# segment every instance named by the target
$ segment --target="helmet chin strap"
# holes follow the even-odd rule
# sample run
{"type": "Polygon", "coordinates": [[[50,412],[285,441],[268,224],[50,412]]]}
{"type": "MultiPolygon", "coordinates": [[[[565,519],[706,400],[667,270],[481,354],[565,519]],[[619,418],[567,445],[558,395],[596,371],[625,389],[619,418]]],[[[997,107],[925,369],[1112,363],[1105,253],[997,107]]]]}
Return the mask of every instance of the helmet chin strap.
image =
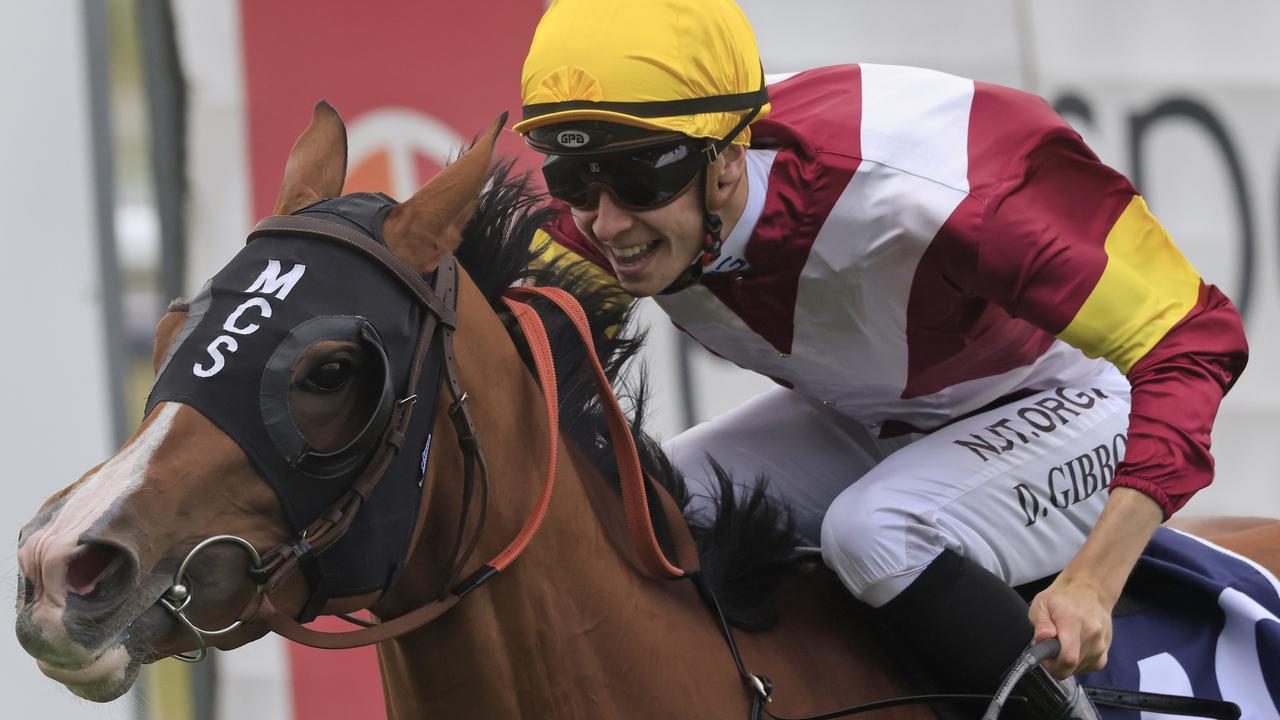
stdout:
{"type": "MultiPolygon", "coordinates": [[[[723,243],[722,235],[723,224],[719,215],[710,208],[710,199],[712,195],[713,183],[717,183],[717,178],[711,171],[714,160],[704,169],[703,208],[703,240],[702,251],[691,266],[696,277],[700,276],[703,268],[707,267],[719,257],[723,243]]],[[[710,145],[709,149],[714,150],[715,145],[710,145]]]]}
{"type": "MultiPolygon", "coordinates": [[[[716,180],[709,165],[704,169],[703,198],[703,236],[701,250],[685,271],[680,274],[668,287],[662,290],[659,294],[670,294],[686,289],[700,280],[704,268],[709,266],[719,257],[723,244],[722,232],[723,224],[719,214],[709,208],[712,185],[716,180]]],[[[714,145],[709,145],[708,150],[714,150],[714,145]]]]}
{"type": "MultiPolygon", "coordinates": [[[[703,198],[704,211],[703,216],[703,241],[702,250],[687,269],[670,285],[658,294],[668,294],[680,291],[699,281],[705,268],[715,261],[719,256],[723,245],[722,232],[723,224],[719,215],[711,209],[709,205],[716,178],[711,172],[711,168],[742,130],[746,128],[762,109],[764,104],[763,100],[742,117],[732,130],[719,140],[709,139],[704,151],[707,157],[707,163],[704,169],[703,198]]],[[[765,94],[766,78],[761,67],[761,86],[760,93],[765,94]]]]}

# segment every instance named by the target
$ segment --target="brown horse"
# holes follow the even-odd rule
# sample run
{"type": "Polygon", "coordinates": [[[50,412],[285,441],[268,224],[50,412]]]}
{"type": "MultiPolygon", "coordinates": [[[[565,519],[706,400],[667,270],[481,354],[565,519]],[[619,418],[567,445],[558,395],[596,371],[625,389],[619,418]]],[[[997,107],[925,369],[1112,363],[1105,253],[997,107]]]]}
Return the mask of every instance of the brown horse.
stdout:
{"type": "MultiPolygon", "coordinates": [[[[314,609],[315,589],[298,573],[271,590],[270,603],[287,616],[344,613],[367,607],[377,618],[401,618],[436,599],[455,577],[469,578],[519,533],[539,499],[551,431],[562,435],[555,493],[538,534],[511,566],[438,619],[378,646],[389,715],[396,718],[597,718],[648,717],[745,718],[752,700],[707,604],[690,582],[655,579],[641,569],[627,532],[600,408],[581,376],[582,351],[557,351],[562,430],[549,426],[525,345],[497,298],[514,280],[560,282],[584,296],[598,347],[613,378],[637,345],[617,329],[627,314],[571,267],[528,270],[531,231],[546,219],[515,186],[487,172],[497,127],[408,201],[389,210],[381,234],[393,254],[418,276],[437,272],[454,250],[470,273],[458,272],[453,358],[492,484],[477,502],[469,498],[468,439],[448,411],[437,412],[405,554],[387,585],[333,596],[314,609]],[[475,533],[475,553],[459,553],[460,539],[475,533]]],[[[129,689],[142,663],[193,650],[199,645],[182,618],[206,628],[227,626],[241,616],[251,620],[209,640],[227,650],[262,636],[267,623],[251,612],[256,591],[247,554],[233,544],[214,545],[177,571],[190,551],[211,535],[236,535],[260,550],[305,541],[279,490],[229,431],[189,404],[170,399],[157,402],[119,452],[46,502],[19,539],[18,637],[44,673],[89,700],[110,701],[129,689]],[[165,603],[187,602],[180,617],[165,603]],[[188,586],[175,595],[175,573],[188,586]]],[[[824,570],[790,561],[776,513],[757,495],[722,511],[720,525],[694,533],[714,543],[703,568],[738,622],[760,631],[737,634],[749,669],[773,679],[776,714],[800,715],[907,693],[861,611],[824,570]],[[728,581],[743,576],[757,593],[751,598],[728,581]]],[[[357,441],[383,387],[382,364],[360,338],[329,337],[310,344],[287,372],[287,413],[318,458],[336,458],[357,441]]],[[[341,194],[346,158],[345,129],[334,111],[322,103],[290,155],[275,212],[287,214],[341,194]]],[[[1226,528],[1234,549],[1280,569],[1280,524],[1262,521],[1226,528]]],[[[158,325],[155,356],[158,374],[186,333],[200,309],[178,304],[158,325]]],[[[640,441],[646,471],[667,481],[678,502],[682,491],[652,443],[640,441]]],[[[227,367],[249,359],[232,354],[250,341],[242,336],[210,347],[227,367]]],[[[880,717],[930,717],[927,708],[886,710],[880,717]]],[[[246,313],[237,313],[223,327],[247,331],[246,313]]],[[[340,272],[329,297],[347,294],[340,272]]],[[[276,275],[277,298],[289,278],[276,275]]],[[[567,333],[563,323],[552,328],[553,339],[567,333]]],[[[265,326],[273,311],[259,309],[265,326]]]]}

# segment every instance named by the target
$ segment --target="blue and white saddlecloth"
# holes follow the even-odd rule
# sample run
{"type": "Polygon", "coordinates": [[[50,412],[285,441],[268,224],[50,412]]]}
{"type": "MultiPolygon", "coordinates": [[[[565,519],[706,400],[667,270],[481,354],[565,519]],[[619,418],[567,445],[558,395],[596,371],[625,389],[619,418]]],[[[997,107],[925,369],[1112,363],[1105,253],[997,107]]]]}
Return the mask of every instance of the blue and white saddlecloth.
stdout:
{"type": "MultiPolygon", "coordinates": [[[[1113,643],[1106,669],[1079,678],[1085,685],[1131,689],[1233,701],[1242,708],[1242,718],[1250,720],[1280,720],[1280,581],[1254,562],[1192,536],[1161,527],[1134,571],[1129,594],[1141,609],[1115,618],[1113,643]]],[[[1148,720],[1174,717],[1161,714],[1105,709],[1102,714],[1109,720],[1148,720]]]]}

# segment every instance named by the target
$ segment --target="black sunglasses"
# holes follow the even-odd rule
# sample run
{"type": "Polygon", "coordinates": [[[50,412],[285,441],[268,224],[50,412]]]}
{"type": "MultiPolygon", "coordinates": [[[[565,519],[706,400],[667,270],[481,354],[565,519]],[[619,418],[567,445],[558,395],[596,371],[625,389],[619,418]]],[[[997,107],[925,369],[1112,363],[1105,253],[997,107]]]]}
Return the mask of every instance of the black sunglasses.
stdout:
{"type": "Polygon", "coordinates": [[[547,155],[542,167],[549,195],[579,209],[592,209],[598,201],[597,185],[608,188],[623,206],[636,210],[648,210],[663,206],[683,194],[709,160],[704,140],[685,139],[679,141],[605,154],[577,155],[547,155]]]}

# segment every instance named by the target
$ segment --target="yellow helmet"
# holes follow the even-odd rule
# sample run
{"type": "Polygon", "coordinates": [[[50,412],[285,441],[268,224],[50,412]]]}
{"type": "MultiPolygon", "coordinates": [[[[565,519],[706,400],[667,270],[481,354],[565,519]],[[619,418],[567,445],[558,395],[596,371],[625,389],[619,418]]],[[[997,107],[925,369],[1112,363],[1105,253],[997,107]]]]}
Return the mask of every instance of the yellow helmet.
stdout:
{"type": "Polygon", "coordinates": [[[554,0],[537,26],[522,73],[523,120],[512,128],[522,134],[542,126],[580,120],[607,121],[645,129],[747,144],[750,137],[746,124],[768,113],[767,91],[755,36],[745,16],[732,0],[554,0]]]}

